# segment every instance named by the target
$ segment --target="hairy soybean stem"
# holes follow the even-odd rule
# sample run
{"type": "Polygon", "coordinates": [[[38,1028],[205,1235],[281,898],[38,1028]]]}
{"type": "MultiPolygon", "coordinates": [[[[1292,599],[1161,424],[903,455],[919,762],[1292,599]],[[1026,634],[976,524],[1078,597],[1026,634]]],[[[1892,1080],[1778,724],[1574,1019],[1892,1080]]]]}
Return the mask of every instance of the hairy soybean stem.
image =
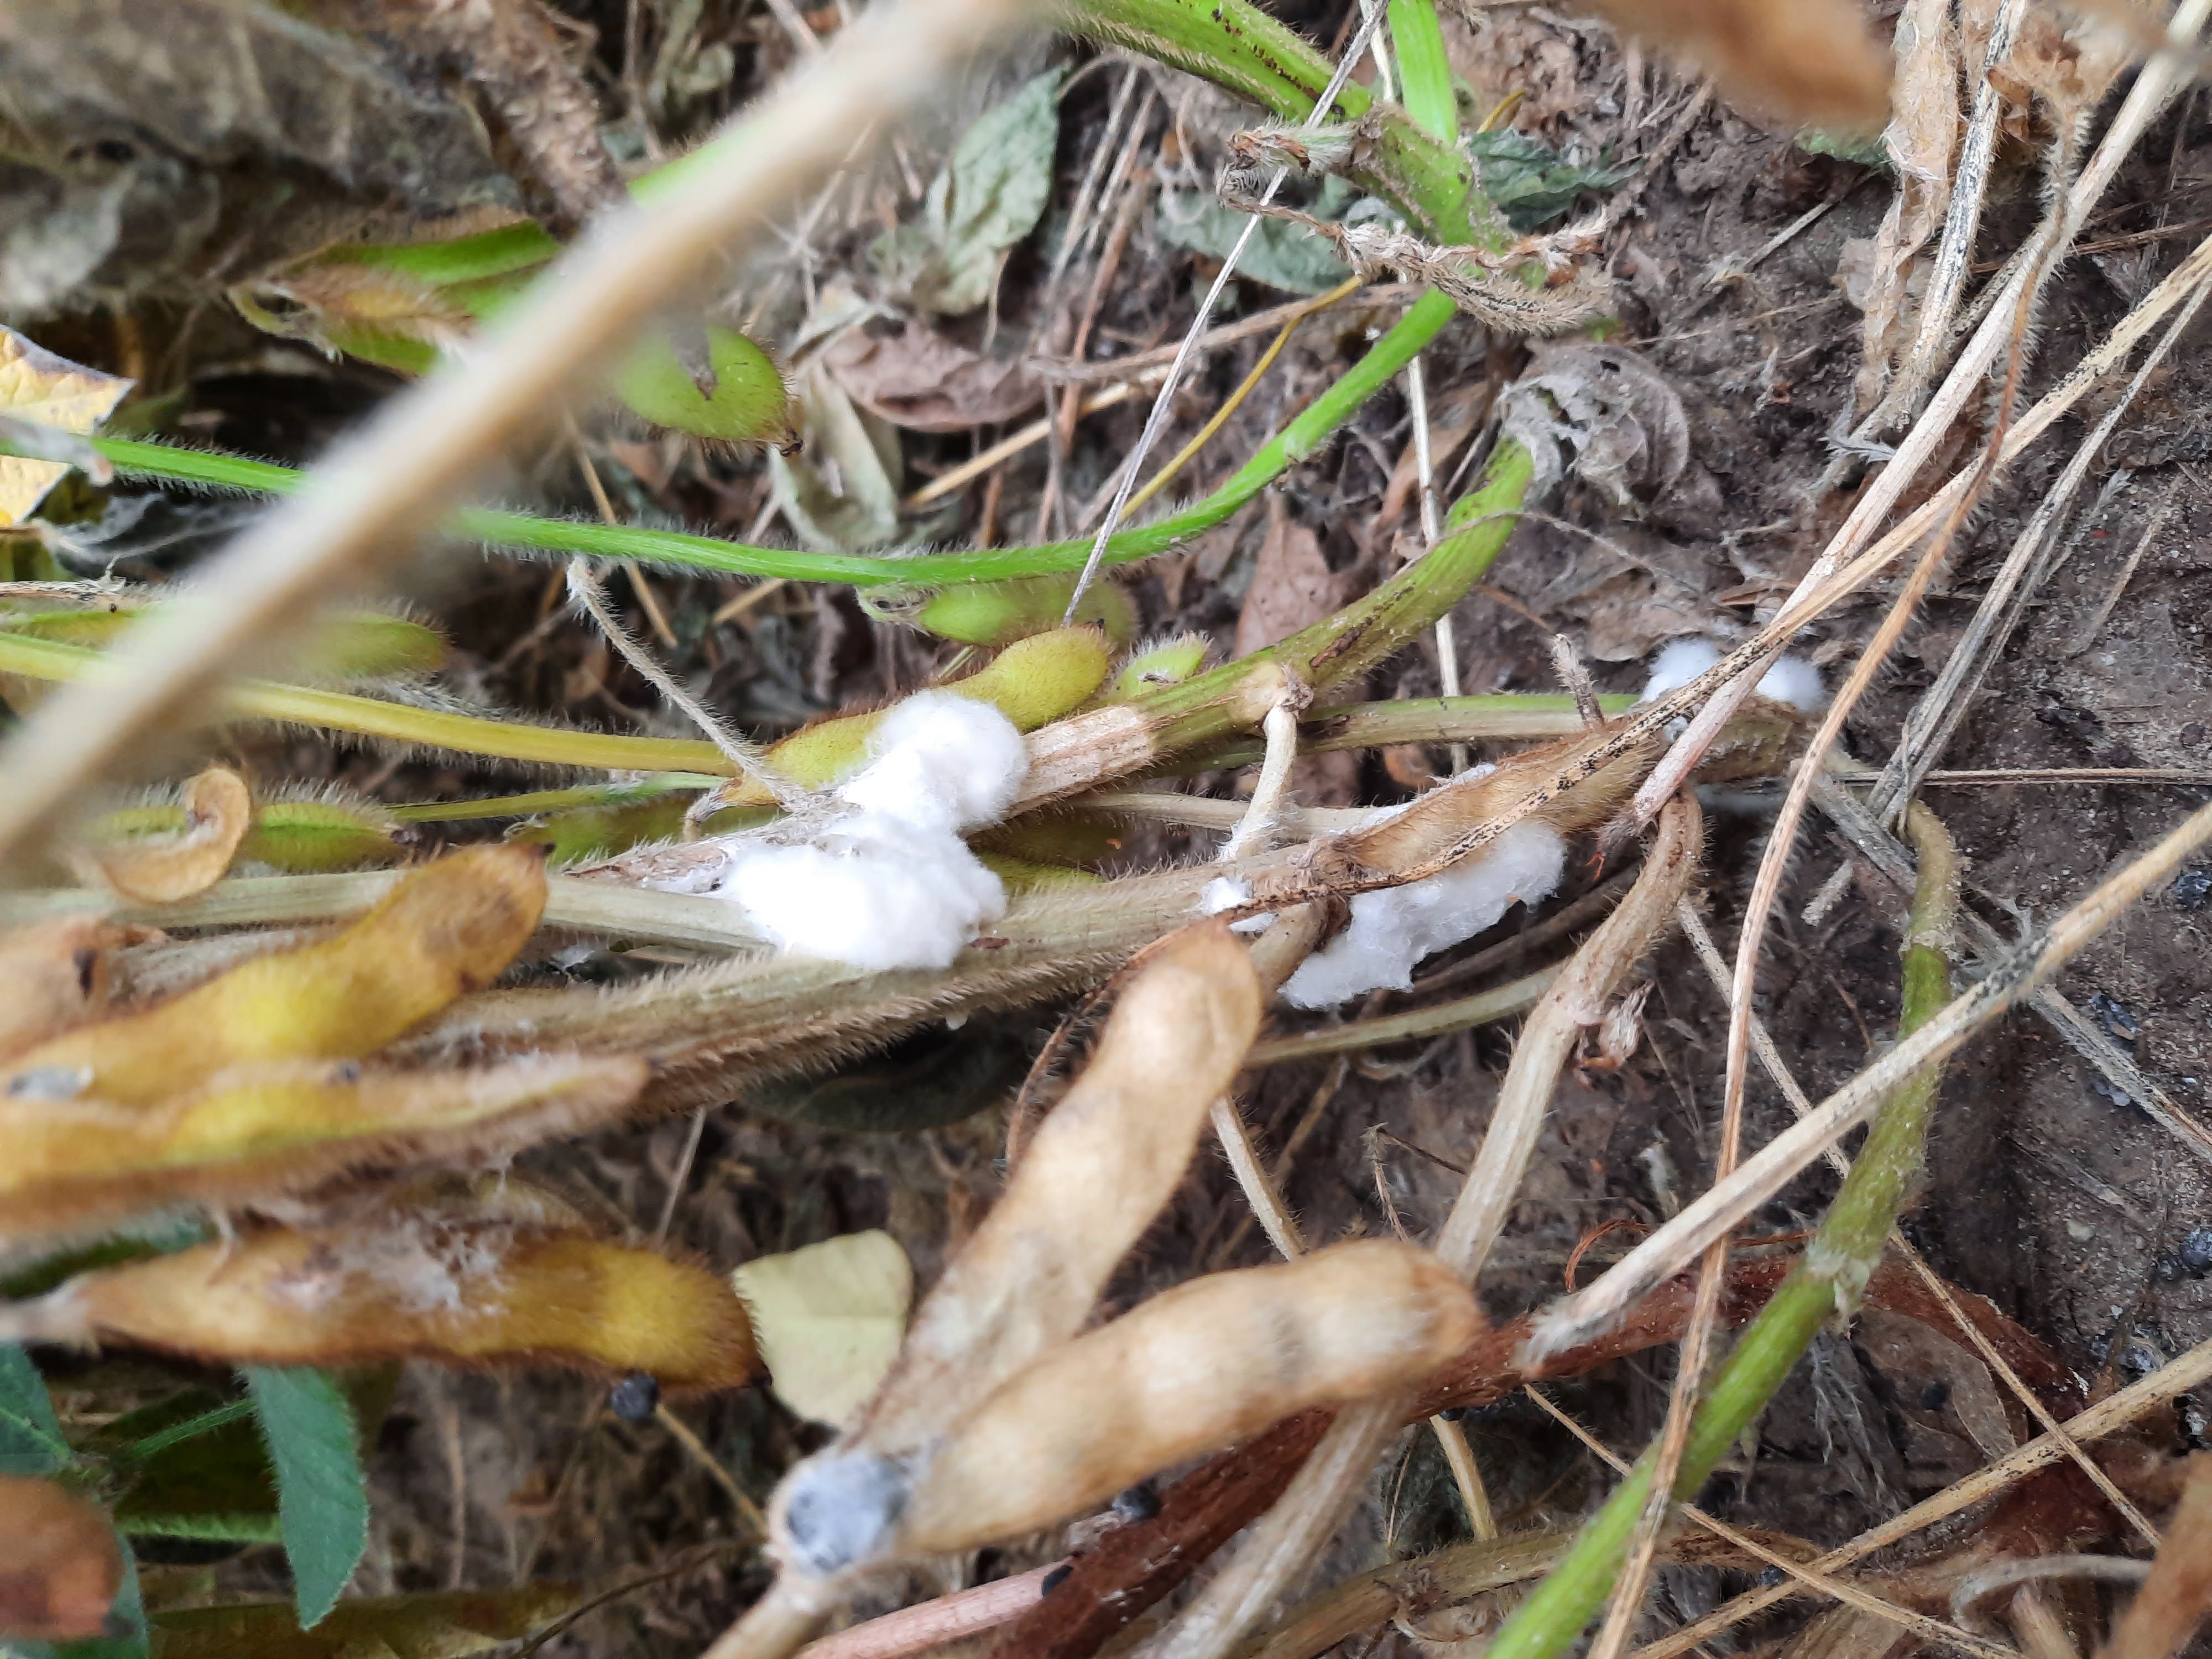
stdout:
{"type": "MultiPolygon", "coordinates": [[[[1864,1146],[1802,1261],[1740,1340],[1711,1385],[1692,1423],[1672,1488],[1676,1501],[1686,1500],[1759,1413],[1829,1317],[1855,1307],[1921,1164],[1929,1115],[1942,1073],[1939,1058],[1913,1073],[1891,1093],[1878,1112],[1864,1146]]],[[[1548,1659],[1574,1642],[1607,1595],[1650,1494],[1653,1454],[1648,1453],[1595,1518],[1585,1526],[1566,1559],[1508,1621],[1491,1647],[1491,1659],[1548,1659]]],[[[1904,950],[1904,1002],[1899,1034],[1907,1035],[1926,1024],[1951,998],[1948,940],[1956,905],[1957,870],[1949,839],[1931,813],[1916,806],[1908,823],[1920,852],[1919,877],[1904,950]]]]}

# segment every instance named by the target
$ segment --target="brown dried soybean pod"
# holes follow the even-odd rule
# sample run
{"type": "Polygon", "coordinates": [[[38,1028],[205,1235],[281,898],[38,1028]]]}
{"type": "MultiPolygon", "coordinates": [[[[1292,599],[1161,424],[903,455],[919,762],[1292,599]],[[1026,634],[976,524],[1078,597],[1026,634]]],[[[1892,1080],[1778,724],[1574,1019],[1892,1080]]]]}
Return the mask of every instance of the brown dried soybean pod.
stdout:
{"type": "Polygon", "coordinates": [[[758,1358],[748,1317],[725,1275],[571,1230],[452,1221],[434,1214],[398,1212],[343,1228],[264,1231],[234,1243],[216,1243],[78,1276],[38,1301],[9,1310],[0,1340],[125,1342],[222,1364],[347,1365],[413,1357],[477,1364],[536,1359],[613,1377],[647,1370],[671,1388],[735,1388],[758,1372],[758,1358]]]}
{"type": "Polygon", "coordinates": [[[1190,925],[1162,942],[1122,992],[1089,1066],[1038,1131],[1002,1195],[918,1311],[896,1369],[856,1432],[871,1444],[896,1448],[935,1436],[948,1420],[1039,1354],[1080,1330],[1106,1280],[1174,1189],[1192,1157],[1212,1103],[1231,1084],[1257,1030],[1261,999],[1246,949],[1221,921],[1190,925]]]}
{"type": "Polygon", "coordinates": [[[898,1531],[902,1553],[934,1554],[1024,1533],[1096,1507],[1139,1479],[1187,1458],[1225,1447],[1303,1409],[1350,1401],[1426,1376],[1467,1346],[1483,1322],[1470,1292],[1431,1254],[1390,1240],[1345,1243],[1286,1265],[1209,1275],[1158,1297],[1122,1318],[1052,1351],[1012,1377],[974,1410],[922,1470],[898,1531]]]}

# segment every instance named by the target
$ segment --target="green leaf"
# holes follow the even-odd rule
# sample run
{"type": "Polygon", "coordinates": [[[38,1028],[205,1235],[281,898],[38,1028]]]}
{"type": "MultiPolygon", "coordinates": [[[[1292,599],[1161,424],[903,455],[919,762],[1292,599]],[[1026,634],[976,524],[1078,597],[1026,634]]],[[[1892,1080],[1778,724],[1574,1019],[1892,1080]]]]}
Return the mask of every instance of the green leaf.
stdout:
{"type": "MultiPolygon", "coordinates": [[[[1351,273],[1327,242],[1302,227],[1285,220],[1262,219],[1238,263],[1237,274],[1297,294],[1318,294],[1339,284],[1351,273]]],[[[1219,202],[1209,193],[1164,191],[1159,199],[1157,222],[1159,237],[1166,243],[1218,259],[1225,258],[1243,232],[1248,216],[1219,202]]],[[[1354,198],[1354,187],[1342,178],[1330,177],[1323,184],[1310,210],[1318,218],[1340,219],[1354,198]]]]}
{"type": "Polygon", "coordinates": [[[0,1345],[0,1474],[24,1476],[51,1475],[69,1462],[70,1452],[54,1413],[42,1377],[21,1345],[0,1345]]]}
{"type": "Polygon", "coordinates": [[[927,191],[923,226],[897,228],[878,240],[870,253],[889,283],[926,309],[946,315],[961,315],[983,306],[996,280],[1000,257],[1034,229],[1049,198],[1058,132],[1058,103],[1065,70],[1054,70],[1036,77],[971,125],[927,191]]]}
{"type": "Polygon", "coordinates": [[[1479,167],[1481,186],[1516,231],[1530,232],[1567,212],[1582,193],[1607,189],[1628,177],[1633,169],[1603,166],[1579,167],[1566,162],[1543,143],[1511,128],[1469,134],[1462,143],[1479,167]]]}
{"type": "Polygon", "coordinates": [[[302,1628],[313,1629],[335,1606],[366,1548],[369,1506],[357,1448],[355,1412],[339,1386],[325,1373],[308,1368],[248,1367],[242,1372],[277,1474],[281,1530],[294,1578],[297,1613],[302,1628]]]}

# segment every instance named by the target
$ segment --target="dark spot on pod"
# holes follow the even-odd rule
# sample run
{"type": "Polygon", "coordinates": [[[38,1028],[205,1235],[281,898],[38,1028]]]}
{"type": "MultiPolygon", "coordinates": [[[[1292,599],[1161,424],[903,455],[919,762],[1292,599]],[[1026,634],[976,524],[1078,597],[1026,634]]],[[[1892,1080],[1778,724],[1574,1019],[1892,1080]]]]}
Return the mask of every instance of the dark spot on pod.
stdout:
{"type": "Polygon", "coordinates": [[[1948,1402],[1952,1393],[1951,1385],[1946,1381],[1940,1379],[1927,1383],[1921,1395],[1921,1403],[1923,1408],[1929,1410],[1939,1410],[1948,1402]]]}
{"type": "Polygon", "coordinates": [[[656,1379],[648,1373],[639,1372],[622,1378],[611,1389],[608,1401],[610,1409],[617,1418],[629,1422],[641,1422],[653,1417],[659,1401],[659,1388],[656,1379]]]}
{"type": "Polygon", "coordinates": [[[1153,1481],[1148,1480],[1131,1486],[1115,1497],[1111,1506],[1113,1514],[1125,1524],[1152,1520],[1160,1513],[1161,1505],[1157,1486],[1153,1481]]]}
{"type": "Polygon", "coordinates": [[[1063,1563],[1048,1572],[1040,1583],[1040,1596],[1049,1596],[1073,1574],[1073,1565],[1063,1563]]]}

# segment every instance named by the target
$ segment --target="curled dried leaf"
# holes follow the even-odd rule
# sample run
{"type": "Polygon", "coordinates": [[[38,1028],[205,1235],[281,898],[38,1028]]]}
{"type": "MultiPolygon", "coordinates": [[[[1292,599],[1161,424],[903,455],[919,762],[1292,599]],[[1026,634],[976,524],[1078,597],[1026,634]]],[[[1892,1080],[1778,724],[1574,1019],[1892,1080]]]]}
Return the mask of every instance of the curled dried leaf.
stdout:
{"type": "Polygon", "coordinates": [[[1888,70],[1858,5],[1843,0],[1595,0],[1595,8],[1619,27],[1692,58],[1719,78],[1730,100],[1759,114],[1823,127],[1869,131],[1881,125],[1888,106],[1888,70]]]}
{"type": "Polygon", "coordinates": [[[96,917],[73,915],[0,933],[0,984],[7,992],[0,999],[0,1056],[8,1055],[97,1018],[107,1006],[110,929],[96,917]]]}
{"type": "Polygon", "coordinates": [[[282,1062],[230,1069],[207,1087],[151,1105],[118,1106],[93,1098],[0,1100],[0,1239],[80,1231],[183,1201],[226,1207],[307,1190],[343,1172],[500,1156],[554,1133],[573,1133],[609,1121],[636,1097],[648,1070],[638,1059],[538,1057],[477,1071],[363,1074],[350,1063],[282,1062]]]}
{"type": "Polygon", "coordinates": [[[196,1088],[229,1066],[263,1060],[354,1058],[373,1051],[466,993],[485,986],[513,960],[538,924],[546,895],[543,853],[533,847],[471,848],[412,872],[366,915],[325,942],[249,961],[204,986],[148,1011],[102,1022],[32,1048],[0,1072],[0,1091],[21,1099],[89,1097],[118,1106],[147,1105],[196,1088]]]}
{"type": "Polygon", "coordinates": [[[174,903],[208,890],[226,873],[253,823],[252,804],[245,780],[226,768],[210,768],[192,779],[184,792],[179,833],[170,836],[132,837],[75,848],[70,860],[82,880],[104,886],[134,903],[174,903]]]}
{"type": "Polygon", "coordinates": [[[965,1413],[942,1442],[894,1460],[863,1443],[803,1465],[780,1492],[772,1522],[787,1563],[824,1577],[875,1559],[945,1553],[1031,1530],[1087,1510],[1163,1467],[1244,1438],[1284,1417],[1313,1407],[1343,1403],[1425,1376],[1466,1346],[1482,1323],[1470,1292],[1431,1255],[1378,1239],[1340,1246],[1288,1265],[1211,1275],[1162,1295],[1119,1321],[1045,1353],[965,1413]]]}
{"type": "Polygon", "coordinates": [[[82,1275],[0,1319],[0,1332],[30,1340],[129,1343],[215,1364],[327,1367],[418,1358],[466,1365],[536,1360],[609,1376],[647,1372],[671,1388],[730,1388],[745,1383],[759,1368],[745,1310],[724,1278],[706,1269],[568,1230],[459,1218],[436,1209],[408,1209],[325,1228],[269,1229],[238,1239],[82,1275]]]}
{"type": "Polygon", "coordinates": [[[864,1418],[859,1436],[872,1446],[893,1449],[933,1436],[977,1397],[1081,1328],[1106,1280],[1182,1176],[1212,1103],[1231,1084],[1257,1030],[1261,997],[1247,952],[1220,921],[1188,926],[1161,942],[1124,989],[1089,1066],[1035,1136],[1003,1195],[921,1307],[893,1376],[864,1418]]]}
{"type": "Polygon", "coordinates": [[[51,1480],[0,1474],[0,1637],[28,1640],[69,1641],[101,1636],[122,1577],[122,1560],[115,1531],[99,1507],[51,1480]]]}

